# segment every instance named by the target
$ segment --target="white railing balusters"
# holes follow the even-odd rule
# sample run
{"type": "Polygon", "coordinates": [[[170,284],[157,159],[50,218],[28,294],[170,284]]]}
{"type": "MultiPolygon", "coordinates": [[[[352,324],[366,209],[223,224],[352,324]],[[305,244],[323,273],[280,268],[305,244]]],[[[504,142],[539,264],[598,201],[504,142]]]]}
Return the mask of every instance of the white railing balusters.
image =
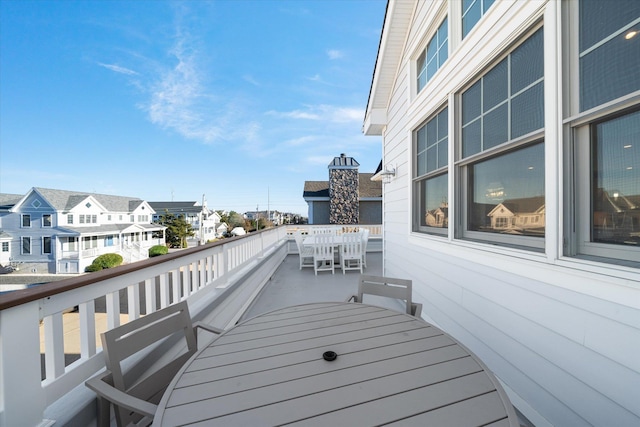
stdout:
{"type": "Polygon", "coordinates": [[[159,275],[159,279],[160,301],[160,309],[167,307],[169,304],[169,297],[170,293],[168,275],[170,273],[164,273],[159,275]]]}
{"type": "Polygon", "coordinates": [[[139,283],[135,283],[127,287],[127,293],[128,319],[129,321],[134,320],[140,317],[140,306],[139,287],[139,283]]]}
{"type": "Polygon", "coordinates": [[[46,379],[50,381],[58,377],[63,374],[65,369],[64,348],[63,313],[59,312],[43,318],[44,331],[45,361],[46,379]]]}
{"type": "Polygon", "coordinates": [[[88,358],[96,354],[96,342],[95,338],[96,334],[95,309],[95,300],[90,300],[90,301],[79,304],[80,341],[81,358],[88,358]]]}
{"type": "Polygon", "coordinates": [[[145,313],[148,314],[156,311],[156,294],[155,277],[151,278],[145,279],[145,313]]]}
{"type": "Polygon", "coordinates": [[[118,290],[108,293],[106,296],[107,327],[107,329],[112,329],[116,327],[120,326],[120,304],[119,291],[118,290]]]}

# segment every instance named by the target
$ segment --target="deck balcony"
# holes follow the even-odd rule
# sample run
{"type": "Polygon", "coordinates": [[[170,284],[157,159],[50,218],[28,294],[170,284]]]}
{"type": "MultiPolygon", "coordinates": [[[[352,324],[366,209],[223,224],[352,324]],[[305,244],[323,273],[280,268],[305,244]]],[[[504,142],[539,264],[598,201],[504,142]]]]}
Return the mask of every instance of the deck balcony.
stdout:
{"type": "MultiPolygon", "coordinates": [[[[244,318],[289,305],[320,301],[342,301],[357,290],[358,272],[336,270],[336,274],[325,272],[315,275],[311,268],[300,270],[293,232],[300,228],[309,231],[313,226],[280,227],[191,248],[159,257],[7,294],[0,298],[0,426],[95,425],[96,410],[95,395],[83,385],[86,380],[105,367],[98,334],[183,299],[188,301],[192,317],[221,328],[228,328],[244,318]]],[[[382,275],[382,239],[381,226],[362,226],[371,230],[367,252],[367,274],[382,275]]]]}

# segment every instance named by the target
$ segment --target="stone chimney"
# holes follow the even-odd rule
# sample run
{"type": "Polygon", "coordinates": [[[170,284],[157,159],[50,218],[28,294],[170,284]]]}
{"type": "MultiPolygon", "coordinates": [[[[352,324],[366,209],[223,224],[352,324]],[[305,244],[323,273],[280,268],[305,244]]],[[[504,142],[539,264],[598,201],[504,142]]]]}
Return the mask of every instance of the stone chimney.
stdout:
{"type": "Polygon", "coordinates": [[[358,171],[359,163],[351,157],[348,157],[343,153],[329,164],[329,195],[330,201],[329,224],[359,224],[359,175],[358,171]]]}

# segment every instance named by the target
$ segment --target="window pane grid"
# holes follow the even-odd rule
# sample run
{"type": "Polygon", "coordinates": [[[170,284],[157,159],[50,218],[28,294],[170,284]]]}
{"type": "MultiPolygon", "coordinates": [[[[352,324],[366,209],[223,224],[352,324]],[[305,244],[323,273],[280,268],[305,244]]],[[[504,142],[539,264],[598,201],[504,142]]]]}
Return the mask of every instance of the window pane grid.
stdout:
{"type": "Polygon", "coordinates": [[[446,17],[435,33],[429,41],[425,50],[421,54],[416,62],[417,78],[417,92],[421,91],[444,63],[448,57],[448,22],[446,17]]]}
{"type": "Polygon", "coordinates": [[[444,108],[416,131],[416,178],[413,182],[415,199],[414,224],[414,230],[439,234],[446,234],[448,226],[448,180],[446,170],[448,163],[448,108],[444,108]]]}
{"type": "Polygon", "coordinates": [[[463,116],[462,131],[462,157],[468,157],[544,127],[544,100],[533,92],[531,100],[538,103],[534,106],[530,105],[518,98],[537,87],[541,95],[544,82],[542,63],[533,67],[527,67],[527,62],[523,63],[523,59],[533,57],[535,62],[543,62],[542,41],[542,29],[540,29],[484,75],[461,95],[463,116]],[[480,128],[479,132],[473,128],[466,129],[480,119],[480,128]],[[514,94],[514,80],[518,81],[517,90],[514,94]],[[517,123],[517,131],[514,132],[514,119],[517,123]],[[513,111],[514,103],[518,106],[519,110],[513,111]],[[532,75],[522,75],[531,73],[531,68],[535,68],[532,75]],[[527,84],[536,74],[540,75],[527,84]],[[506,111],[499,110],[506,107],[506,111]]]}

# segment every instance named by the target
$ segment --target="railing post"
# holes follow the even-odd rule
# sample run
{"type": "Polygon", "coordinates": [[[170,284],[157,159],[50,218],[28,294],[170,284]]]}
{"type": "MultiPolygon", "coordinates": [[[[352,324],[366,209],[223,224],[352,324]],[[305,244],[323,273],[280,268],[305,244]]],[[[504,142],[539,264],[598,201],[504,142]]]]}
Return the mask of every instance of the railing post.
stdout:
{"type": "Polygon", "coordinates": [[[0,311],[0,426],[6,427],[19,426],[35,426],[43,424],[43,415],[46,404],[46,399],[41,383],[41,371],[39,329],[39,301],[34,301],[0,311]]]}

